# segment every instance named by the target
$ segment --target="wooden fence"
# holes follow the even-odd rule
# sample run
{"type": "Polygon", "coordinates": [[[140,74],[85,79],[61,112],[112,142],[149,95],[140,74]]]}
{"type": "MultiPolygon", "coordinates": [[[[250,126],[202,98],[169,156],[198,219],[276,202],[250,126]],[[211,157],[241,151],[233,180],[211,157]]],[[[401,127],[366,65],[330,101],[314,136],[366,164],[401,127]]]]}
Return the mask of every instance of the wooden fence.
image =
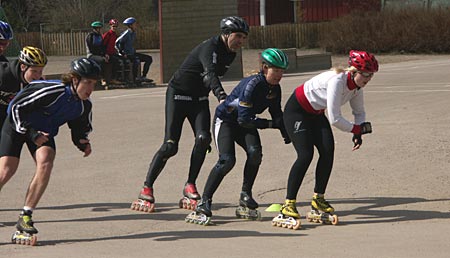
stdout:
{"type": "MultiPolygon", "coordinates": [[[[248,39],[244,47],[252,49],[262,49],[270,47],[285,48],[313,48],[318,47],[319,42],[327,30],[327,23],[308,23],[304,24],[279,24],[264,26],[251,26],[248,39]]],[[[20,46],[30,45],[40,47],[49,55],[67,55],[82,56],[86,54],[85,38],[88,32],[84,31],[74,31],[72,32],[50,33],[31,32],[25,33],[15,33],[15,39],[19,42],[20,46]]],[[[159,49],[159,31],[157,27],[141,28],[137,33],[137,38],[135,47],[138,49],[159,49]]]]}

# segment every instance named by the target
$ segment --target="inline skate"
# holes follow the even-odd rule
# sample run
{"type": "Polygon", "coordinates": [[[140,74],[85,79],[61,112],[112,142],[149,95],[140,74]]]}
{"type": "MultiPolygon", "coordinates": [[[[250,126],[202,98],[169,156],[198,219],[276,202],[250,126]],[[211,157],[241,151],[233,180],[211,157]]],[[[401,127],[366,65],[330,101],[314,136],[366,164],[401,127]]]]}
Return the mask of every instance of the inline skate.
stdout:
{"type": "Polygon", "coordinates": [[[333,207],[325,200],[324,196],[314,195],[311,204],[311,210],[307,215],[307,219],[310,223],[311,222],[336,225],[338,224],[338,216],[332,213],[335,211],[333,207]]]}
{"type": "Polygon", "coordinates": [[[296,204],[296,200],[294,199],[292,200],[285,200],[285,202],[282,206],[280,212],[276,217],[272,219],[272,225],[275,226],[291,229],[296,230],[300,228],[301,227],[300,216],[299,212],[297,211],[296,204]]]}
{"type": "Polygon", "coordinates": [[[140,211],[150,213],[154,212],[155,208],[154,201],[155,203],[155,199],[153,195],[153,188],[151,187],[144,186],[141,191],[138,197],[138,199],[131,204],[131,210],[140,211]]]}
{"type": "Polygon", "coordinates": [[[202,225],[209,225],[211,222],[212,213],[211,208],[211,203],[212,203],[211,199],[204,199],[202,198],[200,202],[197,206],[194,212],[193,210],[185,219],[185,222],[190,223],[192,223],[202,225]]]}
{"type": "Polygon", "coordinates": [[[38,231],[34,226],[34,222],[33,222],[31,217],[31,213],[25,211],[20,214],[18,222],[17,221],[16,227],[17,231],[13,234],[11,239],[12,243],[35,246],[37,243],[37,238],[36,233],[37,235],[38,231]]]}
{"type": "Polygon", "coordinates": [[[243,191],[240,195],[239,204],[235,212],[237,218],[247,219],[252,220],[261,220],[261,214],[257,209],[259,206],[257,202],[252,198],[252,194],[243,191]]]}
{"type": "Polygon", "coordinates": [[[191,210],[195,210],[199,199],[200,199],[200,196],[198,192],[195,184],[190,183],[186,183],[183,189],[183,197],[179,202],[179,207],[185,209],[191,210]]]}

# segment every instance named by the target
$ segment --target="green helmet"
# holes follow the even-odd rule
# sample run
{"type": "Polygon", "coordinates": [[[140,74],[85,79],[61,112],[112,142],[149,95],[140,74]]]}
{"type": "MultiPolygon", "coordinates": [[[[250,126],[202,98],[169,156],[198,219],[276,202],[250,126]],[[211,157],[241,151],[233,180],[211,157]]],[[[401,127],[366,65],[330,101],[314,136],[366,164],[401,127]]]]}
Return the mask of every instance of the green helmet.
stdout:
{"type": "Polygon", "coordinates": [[[91,27],[95,28],[102,27],[103,27],[103,24],[99,21],[95,21],[91,23],[91,27]]]}
{"type": "Polygon", "coordinates": [[[270,66],[271,66],[283,69],[287,69],[289,64],[287,55],[282,51],[276,48],[268,48],[263,51],[261,55],[264,63],[266,63],[270,66]]]}

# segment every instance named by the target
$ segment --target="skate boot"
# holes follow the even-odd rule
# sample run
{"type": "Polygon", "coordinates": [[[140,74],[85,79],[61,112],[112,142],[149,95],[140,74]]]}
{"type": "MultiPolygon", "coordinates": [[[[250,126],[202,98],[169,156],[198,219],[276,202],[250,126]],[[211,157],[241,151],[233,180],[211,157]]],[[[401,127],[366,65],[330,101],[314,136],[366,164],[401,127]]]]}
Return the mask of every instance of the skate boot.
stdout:
{"type": "Polygon", "coordinates": [[[261,214],[257,209],[259,206],[257,202],[252,198],[252,194],[242,191],[240,195],[239,204],[237,208],[235,213],[237,218],[240,218],[252,220],[261,220],[261,214]]]}
{"type": "Polygon", "coordinates": [[[131,210],[146,212],[150,213],[155,211],[154,205],[155,199],[153,195],[153,188],[151,187],[144,186],[141,191],[138,197],[138,199],[131,204],[131,210]]]}
{"type": "Polygon", "coordinates": [[[30,245],[34,246],[37,242],[37,238],[34,234],[38,234],[38,230],[33,226],[34,222],[33,222],[31,217],[31,213],[23,211],[19,217],[19,219],[16,225],[17,230],[13,235],[11,239],[12,243],[20,244],[25,245],[30,245]]]}
{"type": "Polygon", "coordinates": [[[184,220],[188,223],[192,223],[202,225],[206,225],[210,224],[212,215],[211,207],[211,203],[212,203],[211,199],[206,199],[202,198],[200,202],[197,206],[195,210],[190,213],[184,220]]]}
{"type": "Polygon", "coordinates": [[[300,215],[297,210],[296,205],[296,201],[295,199],[291,200],[286,199],[284,204],[281,208],[280,213],[276,217],[272,219],[272,225],[275,226],[292,229],[295,230],[301,228],[300,215]]]}
{"type": "Polygon", "coordinates": [[[197,205],[198,200],[201,198],[198,192],[195,184],[187,183],[186,183],[183,189],[183,197],[179,202],[179,207],[182,208],[190,210],[195,210],[197,205]]]}
{"type": "Polygon", "coordinates": [[[311,210],[312,211],[307,214],[307,220],[311,222],[326,224],[331,224],[335,225],[338,224],[338,219],[337,215],[333,215],[334,209],[325,199],[324,196],[314,195],[312,199],[311,206],[311,210]]]}

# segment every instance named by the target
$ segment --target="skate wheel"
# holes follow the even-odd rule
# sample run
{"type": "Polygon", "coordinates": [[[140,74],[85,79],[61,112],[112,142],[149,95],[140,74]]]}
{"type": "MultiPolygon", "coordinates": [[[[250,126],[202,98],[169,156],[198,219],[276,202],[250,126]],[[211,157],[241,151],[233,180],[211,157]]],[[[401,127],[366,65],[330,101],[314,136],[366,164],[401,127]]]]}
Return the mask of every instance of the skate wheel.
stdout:
{"type": "Polygon", "coordinates": [[[277,227],[282,227],[282,222],[277,221],[276,223],[277,227]]]}
{"type": "Polygon", "coordinates": [[[271,222],[272,226],[277,226],[277,222],[275,221],[273,221],[271,222]]]}
{"type": "Polygon", "coordinates": [[[299,219],[296,219],[298,220],[294,220],[296,221],[296,225],[292,227],[293,230],[297,230],[298,229],[301,227],[301,223],[299,219]]]}
{"type": "Polygon", "coordinates": [[[314,220],[312,218],[312,214],[309,212],[308,211],[306,218],[308,222],[312,222],[314,220]]]}
{"type": "Polygon", "coordinates": [[[179,208],[184,208],[184,203],[182,198],[179,202],[179,208]]]}
{"type": "Polygon", "coordinates": [[[282,223],[282,228],[287,228],[288,226],[288,224],[284,223],[282,223]]]}
{"type": "Polygon", "coordinates": [[[31,246],[35,246],[37,243],[37,236],[32,236],[30,243],[31,246]]]}
{"type": "Polygon", "coordinates": [[[338,216],[336,215],[332,215],[333,220],[331,222],[332,225],[337,225],[339,220],[338,221],[338,216]]]}

